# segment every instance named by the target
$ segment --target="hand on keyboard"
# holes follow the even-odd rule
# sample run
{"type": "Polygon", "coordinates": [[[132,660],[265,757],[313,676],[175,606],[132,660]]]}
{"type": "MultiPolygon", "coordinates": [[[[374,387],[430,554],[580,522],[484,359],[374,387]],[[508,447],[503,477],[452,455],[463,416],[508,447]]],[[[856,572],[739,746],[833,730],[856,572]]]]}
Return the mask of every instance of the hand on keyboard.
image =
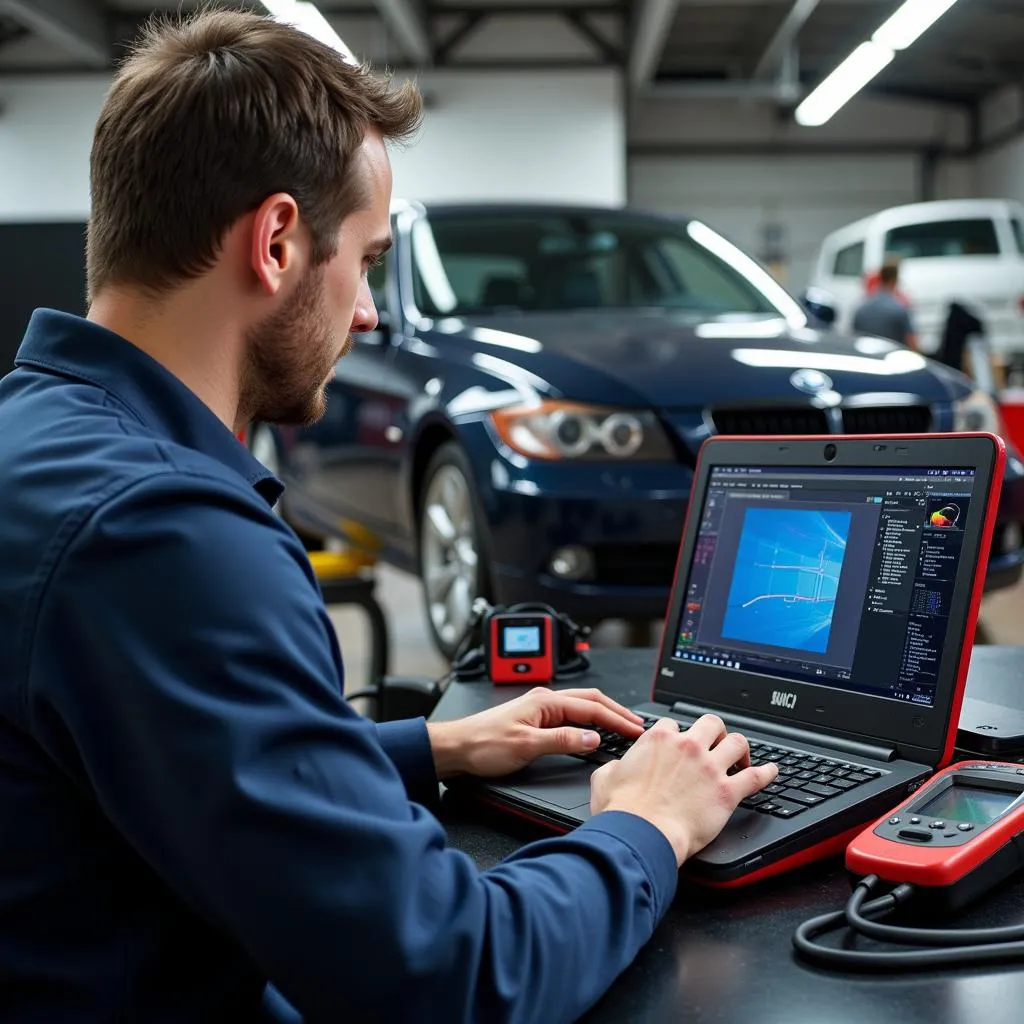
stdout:
{"type": "Polygon", "coordinates": [[[593,772],[591,809],[594,814],[613,809],[635,814],[651,823],[669,840],[679,865],[715,839],[740,802],[775,781],[778,772],[774,763],[750,767],[748,741],[739,733],[729,733],[720,717],[706,714],[682,732],[678,723],[668,718],[655,722],[621,755],[593,772]]]}
{"type": "MultiPolygon", "coordinates": [[[[571,755],[597,764],[604,764],[622,757],[638,738],[625,736],[608,728],[602,728],[591,724],[586,727],[597,734],[600,738],[600,743],[595,749],[576,753],[571,755]]],[[[645,731],[649,729],[661,719],[648,715],[642,715],[642,724],[645,731]]],[[[680,731],[684,731],[690,727],[687,723],[676,722],[680,731]]],[[[672,721],[676,719],[667,719],[672,721]]]]}

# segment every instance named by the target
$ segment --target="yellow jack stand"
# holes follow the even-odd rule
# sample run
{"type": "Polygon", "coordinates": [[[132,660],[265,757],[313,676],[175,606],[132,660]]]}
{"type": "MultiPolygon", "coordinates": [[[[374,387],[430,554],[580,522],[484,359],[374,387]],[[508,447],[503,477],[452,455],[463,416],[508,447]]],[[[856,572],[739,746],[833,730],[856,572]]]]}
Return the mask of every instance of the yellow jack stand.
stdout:
{"type": "Polygon", "coordinates": [[[389,634],[385,614],[375,595],[375,577],[372,570],[376,561],[373,557],[351,549],[339,552],[331,551],[309,551],[309,558],[326,605],[357,604],[366,612],[371,628],[371,643],[369,681],[371,690],[378,691],[388,671],[389,655],[389,634]]]}

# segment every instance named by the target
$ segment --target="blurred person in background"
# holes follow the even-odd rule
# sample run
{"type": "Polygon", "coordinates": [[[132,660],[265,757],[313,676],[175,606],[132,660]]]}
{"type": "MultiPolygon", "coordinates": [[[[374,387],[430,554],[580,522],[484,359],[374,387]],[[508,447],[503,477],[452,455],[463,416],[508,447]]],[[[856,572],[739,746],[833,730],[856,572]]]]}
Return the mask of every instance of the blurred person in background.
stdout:
{"type": "Polygon", "coordinates": [[[863,302],[854,315],[853,328],[857,333],[886,338],[917,351],[918,343],[912,316],[906,303],[899,294],[899,263],[895,260],[886,260],[879,273],[877,289],[863,302]]]}

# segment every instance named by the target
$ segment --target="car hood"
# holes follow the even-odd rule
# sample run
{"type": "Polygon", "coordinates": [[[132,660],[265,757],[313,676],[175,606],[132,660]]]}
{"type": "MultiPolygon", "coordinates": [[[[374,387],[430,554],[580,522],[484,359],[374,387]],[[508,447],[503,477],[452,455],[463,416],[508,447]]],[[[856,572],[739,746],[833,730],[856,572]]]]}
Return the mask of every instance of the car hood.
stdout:
{"type": "Polygon", "coordinates": [[[711,318],[660,311],[643,311],[513,315],[476,317],[458,332],[483,350],[511,361],[545,379],[566,397],[586,400],[577,387],[592,377],[587,372],[573,378],[572,363],[618,381],[651,407],[666,409],[766,400],[802,403],[816,389],[834,402],[836,395],[899,395],[902,401],[947,401],[968,391],[960,376],[893,343],[875,338],[849,338],[835,333],[790,326],[781,318],[724,316],[711,318]]]}

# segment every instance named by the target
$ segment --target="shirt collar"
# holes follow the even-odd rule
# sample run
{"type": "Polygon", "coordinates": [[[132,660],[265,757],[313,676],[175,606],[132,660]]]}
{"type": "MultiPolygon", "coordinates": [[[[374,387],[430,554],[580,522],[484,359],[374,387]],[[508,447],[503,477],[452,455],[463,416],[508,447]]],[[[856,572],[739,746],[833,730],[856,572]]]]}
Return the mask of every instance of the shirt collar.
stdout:
{"type": "Polygon", "coordinates": [[[27,366],[81,380],[105,390],[127,408],[150,429],[169,440],[204,453],[241,475],[272,506],[284,490],[282,483],[259,462],[200,398],[153,358],[116,333],[80,317],[46,308],[34,311],[15,361],[15,366],[27,366]]]}

